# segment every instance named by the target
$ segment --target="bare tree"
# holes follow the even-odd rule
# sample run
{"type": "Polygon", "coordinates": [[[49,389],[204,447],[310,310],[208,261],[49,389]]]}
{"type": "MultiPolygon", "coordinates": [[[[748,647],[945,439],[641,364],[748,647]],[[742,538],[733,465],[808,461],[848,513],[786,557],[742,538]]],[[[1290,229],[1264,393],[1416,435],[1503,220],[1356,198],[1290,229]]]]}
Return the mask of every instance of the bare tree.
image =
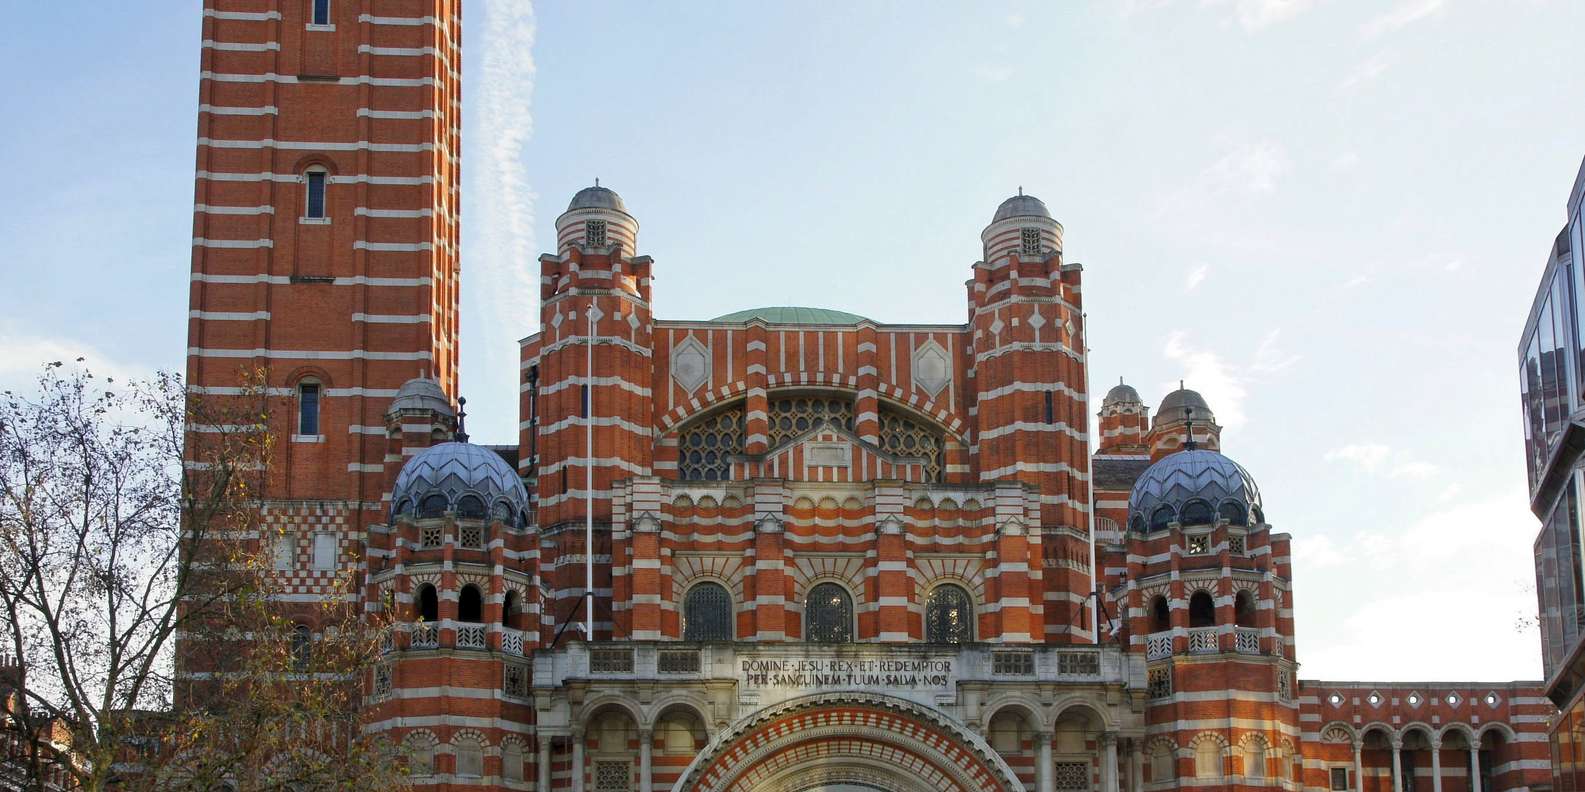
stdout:
{"type": "Polygon", "coordinates": [[[217,398],[193,396],[175,375],[161,374],[148,382],[119,384],[58,362],[45,366],[33,395],[0,394],[0,601],[5,607],[5,640],[27,675],[0,719],[13,741],[26,745],[21,771],[29,789],[50,789],[52,774],[81,789],[336,789],[353,772],[366,784],[395,763],[355,729],[359,682],[376,653],[368,624],[353,613],[332,614],[347,626],[310,649],[274,608],[265,554],[272,541],[259,524],[261,496],[272,444],[262,374],[248,374],[239,393],[217,398]],[[174,657],[179,640],[185,661],[204,670],[178,680],[174,657]]]}

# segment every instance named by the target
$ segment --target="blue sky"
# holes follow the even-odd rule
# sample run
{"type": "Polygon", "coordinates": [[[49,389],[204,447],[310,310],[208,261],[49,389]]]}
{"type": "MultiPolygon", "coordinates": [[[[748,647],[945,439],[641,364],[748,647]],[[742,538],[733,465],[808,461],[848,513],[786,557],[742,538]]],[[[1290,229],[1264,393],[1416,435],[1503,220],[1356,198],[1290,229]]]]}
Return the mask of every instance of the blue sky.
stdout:
{"type": "MultiPolygon", "coordinates": [[[[639,250],[656,258],[655,309],[662,318],[704,318],[764,303],[826,306],[896,322],[960,322],[979,233],[999,201],[1020,187],[1044,199],[1066,228],[1066,259],[1084,263],[1096,388],[1125,375],[1153,404],[1180,378],[1204,392],[1225,427],[1223,448],[1258,478],[1272,523],[1293,535],[1299,654],[1305,679],[1530,679],[1540,674],[1537,636],[1515,623],[1535,609],[1530,548],[1537,526],[1525,507],[1514,346],[1585,144],[1585,3],[1443,0],[1135,0],[1113,3],[629,4],[471,0],[465,32],[463,387],[477,439],[514,441],[516,339],[535,331],[537,254],[553,246],[553,221],[573,192],[599,176],[641,221],[639,250]]],[[[0,318],[0,381],[24,380],[39,360],[86,353],[101,368],[129,372],[181,367],[189,264],[200,6],[197,2],[105,3],[61,0],[12,18],[0,62],[12,79],[0,102],[7,124],[0,159],[14,189],[0,193],[0,266],[13,294],[0,318]]]]}

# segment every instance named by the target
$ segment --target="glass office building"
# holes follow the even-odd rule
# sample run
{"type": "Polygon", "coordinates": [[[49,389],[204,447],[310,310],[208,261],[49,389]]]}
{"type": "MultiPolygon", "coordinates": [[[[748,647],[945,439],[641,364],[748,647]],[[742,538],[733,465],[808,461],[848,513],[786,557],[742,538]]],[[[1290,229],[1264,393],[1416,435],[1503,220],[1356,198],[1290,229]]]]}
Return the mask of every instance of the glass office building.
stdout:
{"type": "Polygon", "coordinates": [[[1585,470],[1585,329],[1579,301],[1585,296],[1585,269],[1579,257],[1585,250],[1585,219],[1581,219],[1585,195],[1585,166],[1583,162],[1568,198],[1568,222],[1552,242],[1518,350],[1527,472],[1532,510],[1542,523],[1534,547],[1543,662],[1548,695],[1562,711],[1550,730],[1555,790],[1585,790],[1585,742],[1578,737],[1585,727],[1585,659],[1580,638],[1585,631],[1585,562],[1582,558],[1581,509],[1585,470]]]}

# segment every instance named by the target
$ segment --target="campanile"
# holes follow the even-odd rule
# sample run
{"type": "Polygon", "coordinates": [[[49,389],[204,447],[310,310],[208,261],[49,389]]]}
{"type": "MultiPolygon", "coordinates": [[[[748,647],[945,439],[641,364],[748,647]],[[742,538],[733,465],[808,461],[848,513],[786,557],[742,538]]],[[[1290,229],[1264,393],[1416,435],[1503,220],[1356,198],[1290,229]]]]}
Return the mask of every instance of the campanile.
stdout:
{"type": "Polygon", "coordinates": [[[233,394],[245,369],[266,371],[277,442],[266,497],[343,512],[349,528],[360,526],[359,510],[377,516],[382,498],[387,410],[401,383],[418,376],[433,377],[450,399],[456,396],[459,263],[460,0],[272,0],[204,0],[187,374],[197,392],[233,394]]]}

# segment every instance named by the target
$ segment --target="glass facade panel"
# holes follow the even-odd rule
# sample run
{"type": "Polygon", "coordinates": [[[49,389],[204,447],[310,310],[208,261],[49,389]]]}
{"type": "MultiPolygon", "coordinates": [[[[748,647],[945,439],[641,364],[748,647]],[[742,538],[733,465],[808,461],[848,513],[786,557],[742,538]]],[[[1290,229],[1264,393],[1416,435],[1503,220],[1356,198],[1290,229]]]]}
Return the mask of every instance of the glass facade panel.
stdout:
{"type": "Polygon", "coordinates": [[[1580,637],[1582,625],[1585,621],[1585,583],[1582,579],[1581,545],[1577,481],[1571,481],[1545,521],[1536,544],[1537,584],[1540,595],[1540,615],[1545,675],[1549,678],[1554,674],[1580,637]]]}
{"type": "Polygon", "coordinates": [[[1524,341],[1525,353],[1520,372],[1526,455],[1530,483],[1533,488],[1543,474],[1550,448],[1559,436],[1573,409],[1571,360],[1574,354],[1573,328],[1577,321],[1569,321],[1575,314],[1571,284],[1573,269],[1565,258],[1554,270],[1552,279],[1541,296],[1534,326],[1524,341]]]}

